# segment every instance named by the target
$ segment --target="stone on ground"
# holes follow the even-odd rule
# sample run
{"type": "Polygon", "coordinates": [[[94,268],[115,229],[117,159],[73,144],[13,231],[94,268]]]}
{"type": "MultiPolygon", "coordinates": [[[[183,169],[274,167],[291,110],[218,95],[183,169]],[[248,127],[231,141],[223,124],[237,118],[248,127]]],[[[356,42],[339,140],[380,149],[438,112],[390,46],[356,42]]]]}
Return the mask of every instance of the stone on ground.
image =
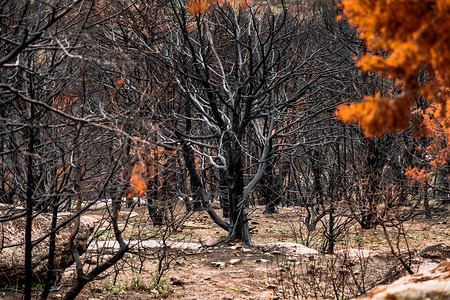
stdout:
{"type": "MultiPolygon", "coordinates": [[[[23,283],[25,278],[25,215],[18,218],[0,223],[0,286],[9,285],[15,285],[19,283],[23,283]]],[[[55,257],[55,269],[60,273],[74,262],[68,244],[69,238],[75,222],[71,222],[68,226],[63,227],[57,234],[55,257]]],[[[49,247],[49,239],[48,237],[33,247],[32,254],[32,261],[34,280],[39,281],[44,281],[46,277],[49,247]]],[[[85,252],[88,246],[88,240],[95,227],[95,218],[82,216],[80,229],[75,239],[75,246],[81,254],[85,252]]],[[[50,232],[52,216],[46,213],[42,213],[33,218],[32,239],[33,241],[50,232]]],[[[0,216],[3,217],[7,216],[18,215],[24,211],[24,208],[16,207],[4,204],[0,204],[0,216]]],[[[58,217],[58,225],[67,219],[70,215],[66,213],[58,217]]]]}
{"type": "Polygon", "coordinates": [[[362,300],[389,300],[393,299],[400,300],[421,300],[425,299],[434,300],[443,300],[450,299],[450,260],[447,260],[431,270],[426,272],[402,277],[396,281],[388,285],[379,286],[370,291],[367,296],[358,299],[362,300]]]}

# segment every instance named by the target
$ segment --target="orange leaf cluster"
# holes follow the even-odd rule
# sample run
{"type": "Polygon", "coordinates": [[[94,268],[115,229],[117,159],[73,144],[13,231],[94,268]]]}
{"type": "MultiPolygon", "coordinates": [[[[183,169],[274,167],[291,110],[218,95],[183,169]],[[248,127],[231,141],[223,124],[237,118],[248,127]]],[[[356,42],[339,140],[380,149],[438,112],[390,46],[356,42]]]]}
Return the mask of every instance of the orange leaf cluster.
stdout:
{"type": "Polygon", "coordinates": [[[142,198],[145,194],[147,191],[147,182],[149,174],[148,173],[148,169],[144,163],[143,162],[139,162],[134,165],[131,172],[130,185],[128,192],[127,199],[131,199],[133,197],[137,197],[142,198]]]}
{"type": "Polygon", "coordinates": [[[380,136],[386,131],[405,128],[410,118],[414,103],[413,99],[423,96],[430,101],[446,103],[450,98],[435,98],[440,91],[450,86],[450,20],[450,0],[343,0],[344,12],[353,26],[357,26],[360,32],[360,36],[365,39],[368,52],[360,58],[359,65],[366,71],[375,72],[381,75],[389,73],[391,78],[401,83],[404,91],[402,95],[388,99],[377,97],[368,97],[361,103],[340,107],[337,115],[346,122],[359,122],[368,136],[380,136]],[[418,80],[419,72],[425,69],[431,80],[426,84],[420,84],[418,80]],[[385,53],[377,55],[373,53],[379,53],[384,49],[385,53]]]}
{"type": "Polygon", "coordinates": [[[436,169],[440,166],[448,164],[450,160],[450,111],[448,108],[450,104],[450,88],[442,88],[442,89],[437,96],[440,100],[439,102],[433,102],[425,111],[421,110],[418,111],[418,115],[422,117],[424,130],[421,133],[422,136],[429,138],[430,143],[426,148],[421,150],[426,154],[430,156],[434,159],[430,162],[430,166],[434,169],[436,169]]]}
{"type": "Polygon", "coordinates": [[[190,14],[197,16],[201,15],[205,13],[214,5],[228,5],[232,7],[238,8],[239,7],[244,9],[256,4],[259,3],[259,0],[203,0],[188,0],[187,4],[187,8],[190,14]]]}
{"type": "Polygon", "coordinates": [[[408,167],[408,169],[405,173],[405,175],[411,178],[413,182],[417,182],[423,185],[428,181],[429,177],[429,175],[425,167],[421,169],[408,167]]]}
{"type": "Polygon", "coordinates": [[[76,96],[69,96],[62,94],[61,94],[59,95],[53,99],[53,106],[60,110],[64,111],[78,100],[76,96]]]}
{"type": "Polygon", "coordinates": [[[406,96],[396,100],[389,98],[382,98],[378,92],[374,97],[368,96],[362,102],[354,104],[340,106],[337,111],[337,116],[342,120],[349,122],[358,122],[365,130],[366,135],[371,136],[382,136],[386,130],[393,131],[397,129],[406,129],[408,126],[408,122],[410,115],[409,105],[411,105],[412,99],[406,96]]]}
{"type": "Polygon", "coordinates": [[[127,201],[133,197],[141,198],[144,197],[149,188],[148,183],[152,178],[157,178],[160,180],[164,180],[164,178],[158,178],[159,171],[167,165],[177,154],[175,150],[167,150],[157,146],[151,149],[140,149],[136,154],[140,160],[134,164],[131,170],[130,179],[130,183],[127,196],[127,201]]]}
{"type": "Polygon", "coordinates": [[[210,7],[213,3],[213,1],[211,0],[189,0],[188,3],[188,10],[192,15],[197,16],[198,16],[205,13],[210,7]]]}

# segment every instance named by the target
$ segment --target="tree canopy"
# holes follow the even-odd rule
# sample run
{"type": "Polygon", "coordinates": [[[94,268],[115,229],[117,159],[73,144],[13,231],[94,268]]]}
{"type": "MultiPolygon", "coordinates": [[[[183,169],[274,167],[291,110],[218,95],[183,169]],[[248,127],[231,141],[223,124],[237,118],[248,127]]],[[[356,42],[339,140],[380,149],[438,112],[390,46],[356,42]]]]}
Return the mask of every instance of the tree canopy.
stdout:
{"type": "MultiPolygon", "coordinates": [[[[376,73],[394,80],[400,92],[393,94],[383,94],[379,93],[365,97],[363,102],[341,106],[338,111],[338,117],[347,122],[359,122],[368,136],[381,136],[387,131],[392,131],[398,129],[406,129],[415,109],[414,103],[418,101],[420,97],[424,97],[435,109],[429,110],[425,114],[431,114],[436,118],[446,118],[446,106],[448,99],[448,86],[450,82],[450,63],[447,58],[450,53],[450,2],[445,0],[429,1],[381,1],[343,0],[343,12],[352,25],[359,28],[361,38],[365,39],[367,50],[365,54],[359,58],[359,65],[364,71],[376,73]],[[420,76],[425,72],[427,76],[420,76]]],[[[445,121],[443,125],[448,126],[445,121]]]]}
{"type": "MultiPolygon", "coordinates": [[[[394,81],[397,88],[396,92],[384,93],[378,92],[374,95],[366,95],[363,101],[346,105],[341,105],[336,113],[340,119],[348,123],[356,122],[360,124],[367,136],[381,136],[388,132],[407,128],[412,125],[417,136],[430,138],[429,145],[420,149],[431,158],[430,166],[435,169],[448,163],[450,151],[450,127],[448,105],[450,98],[450,62],[448,58],[450,54],[450,0],[405,1],[401,0],[389,1],[381,1],[343,0],[343,13],[348,18],[351,25],[359,27],[360,37],[365,40],[366,52],[360,57],[358,65],[366,72],[373,72],[394,81]]],[[[417,181],[425,182],[428,177],[425,169],[410,168],[407,174],[417,181]]]]}

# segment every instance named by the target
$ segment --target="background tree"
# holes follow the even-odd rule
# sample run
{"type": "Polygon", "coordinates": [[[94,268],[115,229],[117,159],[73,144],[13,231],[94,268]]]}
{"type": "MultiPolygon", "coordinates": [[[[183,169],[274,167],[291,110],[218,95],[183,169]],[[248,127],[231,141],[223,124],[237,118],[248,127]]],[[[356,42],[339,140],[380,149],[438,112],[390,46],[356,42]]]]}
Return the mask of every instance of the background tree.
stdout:
{"type": "MultiPolygon", "coordinates": [[[[112,85],[107,87],[99,85],[96,76],[104,76],[105,72],[93,72],[92,70],[114,69],[107,61],[90,53],[84,56],[92,41],[86,38],[88,29],[93,33],[103,24],[109,4],[104,5],[96,1],[76,1],[1,1],[0,97],[0,156],[2,172],[2,191],[0,200],[10,206],[2,212],[1,222],[7,222],[25,216],[26,220],[24,245],[25,251],[25,299],[30,299],[32,286],[38,280],[33,274],[33,248],[49,239],[46,281],[41,298],[46,299],[57,276],[55,250],[58,231],[72,225],[72,234],[67,242],[72,252],[72,259],[64,263],[65,267],[75,260],[77,273],[75,284],[66,295],[67,299],[75,298],[86,284],[121,259],[128,249],[118,228],[118,212],[120,202],[114,201],[110,211],[104,215],[103,221],[112,231],[121,248],[111,258],[100,260],[96,268],[89,270],[83,269],[85,258],[81,258],[74,242],[80,229],[80,217],[101,199],[108,198],[120,200],[126,189],[121,181],[121,162],[127,165],[126,144],[116,134],[102,110],[120,86],[115,77],[112,85]],[[40,213],[52,212],[52,225],[48,232],[33,233],[33,221],[40,213]],[[72,211],[71,216],[61,221],[60,213],[63,209],[72,211]]],[[[1,248],[15,246],[3,243],[1,248]]]]}
{"type": "MultiPolygon", "coordinates": [[[[373,1],[342,1],[344,14],[352,25],[356,26],[365,42],[367,52],[359,58],[359,65],[365,72],[372,72],[392,80],[397,88],[388,93],[381,91],[372,96],[366,96],[363,102],[338,107],[338,117],[347,122],[358,122],[368,136],[381,136],[387,132],[406,128],[411,124],[416,135],[422,138],[419,156],[426,157],[419,166],[411,165],[406,175],[428,187],[447,190],[448,183],[446,167],[448,163],[448,119],[447,104],[449,100],[450,67],[445,58],[449,52],[449,4],[445,1],[404,2],[400,1],[383,2],[373,1]],[[434,178],[441,178],[439,186],[430,185],[434,178]]],[[[427,195],[423,202],[430,217],[427,195]]]]}
{"type": "MultiPolygon", "coordinates": [[[[250,194],[264,175],[272,152],[278,151],[277,135],[293,128],[296,122],[284,122],[292,108],[307,106],[306,96],[314,93],[324,81],[340,71],[341,60],[323,66],[318,63],[323,58],[322,45],[314,46],[310,37],[318,16],[314,9],[295,14],[296,5],[281,4],[278,11],[265,3],[235,5],[231,4],[214,5],[203,7],[202,3],[192,2],[187,7],[181,2],[171,1],[173,16],[165,25],[168,33],[165,38],[163,48],[158,47],[155,54],[170,72],[173,89],[185,103],[190,116],[186,115],[187,111],[180,111],[168,129],[175,134],[182,147],[183,155],[192,181],[200,192],[202,203],[219,226],[228,231],[227,241],[240,239],[251,245],[245,209],[248,204],[250,194]],[[206,192],[206,179],[202,173],[203,163],[199,169],[196,161],[201,161],[217,170],[216,178],[222,178],[227,190],[225,205],[231,223],[223,221],[209,206],[210,198],[206,192]]],[[[169,78],[160,78],[168,83],[169,78]]]]}
{"type": "MultiPolygon", "coordinates": [[[[444,59],[450,50],[448,42],[449,36],[448,29],[450,25],[448,20],[449,12],[449,4],[445,1],[430,1],[414,2],[392,1],[388,2],[343,0],[344,12],[351,24],[359,28],[361,37],[365,39],[368,53],[361,57],[359,65],[366,71],[376,72],[381,75],[389,75],[396,83],[402,92],[391,95],[368,97],[362,103],[340,108],[339,115],[344,121],[359,121],[368,135],[382,135],[386,130],[390,131],[407,128],[414,102],[419,100],[419,96],[423,96],[429,101],[445,105],[448,98],[445,92],[450,82],[450,68],[448,62],[444,59]],[[422,71],[427,72],[428,77],[426,81],[421,81],[419,77],[422,71]]],[[[444,117],[443,111],[439,116],[444,117]]]]}
{"type": "MultiPolygon", "coordinates": [[[[358,104],[340,107],[338,113],[339,117],[348,122],[358,121],[364,129],[367,135],[373,135],[380,136],[386,132],[398,129],[406,129],[412,117],[419,134],[434,140],[424,151],[435,157],[432,166],[443,165],[447,164],[448,142],[448,119],[447,104],[449,100],[450,66],[445,58],[450,52],[448,29],[450,25],[448,18],[450,14],[448,1],[429,1],[405,3],[401,1],[392,1],[388,3],[375,1],[343,1],[345,14],[353,25],[358,27],[361,33],[361,37],[365,39],[368,52],[360,58],[359,65],[366,71],[375,72],[393,79],[401,91],[390,95],[382,95],[378,94],[372,97],[366,97],[364,101],[358,104]],[[419,110],[415,110],[423,97],[429,104],[429,108],[425,109],[419,104],[419,110]]],[[[421,172],[416,168],[412,168],[409,174],[416,179],[425,180],[423,171],[421,172]]]]}
{"type": "MultiPolygon", "coordinates": [[[[415,2],[391,1],[387,2],[373,1],[343,0],[342,5],[344,14],[352,25],[356,26],[365,42],[366,52],[358,58],[360,67],[366,72],[371,72],[392,81],[396,88],[389,91],[378,89],[375,95],[366,95],[362,102],[340,106],[337,112],[339,118],[348,123],[357,122],[363,128],[366,135],[372,138],[381,136],[399,129],[405,130],[411,127],[423,146],[415,149],[410,148],[411,143],[405,143],[405,157],[398,156],[390,158],[392,170],[399,178],[404,178],[403,172],[425,188],[423,193],[412,192],[422,198],[427,218],[431,217],[429,202],[429,187],[437,188],[429,183],[438,178],[443,179],[440,183],[444,188],[448,185],[448,172],[444,171],[445,175],[440,177],[448,162],[448,116],[447,105],[449,100],[450,66],[445,59],[450,50],[448,30],[450,26],[448,19],[450,12],[448,1],[429,1],[415,2]],[[401,171],[401,161],[412,163],[407,172],[401,171]],[[416,159],[412,159],[411,154],[416,154],[416,159]]],[[[408,249],[408,243],[403,228],[404,221],[412,216],[415,209],[420,201],[414,203],[405,191],[405,185],[396,194],[391,194],[385,188],[380,198],[389,198],[395,200],[386,202],[382,213],[377,212],[376,219],[382,226],[392,252],[408,272],[413,273],[410,267],[411,256],[409,251],[409,259],[405,259],[398,246],[402,240],[408,249]],[[392,246],[391,237],[385,226],[390,221],[397,224],[389,225],[398,229],[396,240],[397,249],[392,246]],[[404,205],[407,198],[409,209],[403,210],[398,208],[404,205]]]]}

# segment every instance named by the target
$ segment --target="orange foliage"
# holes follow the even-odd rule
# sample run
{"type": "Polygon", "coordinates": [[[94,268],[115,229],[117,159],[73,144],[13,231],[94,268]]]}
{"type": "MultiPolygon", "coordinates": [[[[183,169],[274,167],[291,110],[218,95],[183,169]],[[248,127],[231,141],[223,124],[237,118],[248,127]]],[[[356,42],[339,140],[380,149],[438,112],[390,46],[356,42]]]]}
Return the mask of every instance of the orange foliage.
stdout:
{"type": "MultiPolygon", "coordinates": [[[[141,149],[136,155],[139,157],[139,161],[134,164],[131,171],[130,178],[130,185],[128,190],[127,201],[133,197],[137,197],[141,198],[144,197],[148,189],[148,183],[152,178],[157,177],[159,172],[159,167],[164,168],[165,164],[172,158],[177,154],[176,151],[163,149],[160,147],[155,146],[154,148],[150,149],[141,149]],[[143,152],[148,153],[143,155],[143,152]]],[[[158,178],[159,180],[163,180],[163,178],[158,178]]]]}
{"type": "Polygon", "coordinates": [[[413,182],[417,182],[421,184],[423,186],[428,181],[429,177],[429,175],[425,167],[424,167],[421,169],[408,167],[408,171],[405,172],[405,175],[411,178],[413,182]]]}
{"type": "Polygon", "coordinates": [[[122,78],[120,78],[120,79],[116,81],[116,88],[117,88],[121,87],[124,83],[124,79],[122,78]]]}
{"type": "Polygon", "coordinates": [[[131,199],[133,197],[138,197],[140,198],[144,196],[147,191],[148,170],[146,166],[143,162],[139,162],[134,165],[131,172],[130,185],[128,192],[127,199],[131,199]]]}
{"type": "Polygon", "coordinates": [[[188,6],[187,5],[188,10],[192,15],[197,16],[201,15],[205,13],[214,5],[228,5],[232,7],[241,8],[247,8],[259,2],[255,0],[224,0],[187,0],[188,6]]]}
{"type": "Polygon", "coordinates": [[[421,110],[418,110],[417,114],[423,118],[423,131],[419,134],[430,139],[430,143],[426,148],[421,150],[426,154],[430,156],[434,159],[430,162],[431,169],[436,169],[440,166],[448,164],[450,160],[450,111],[448,107],[450,99],[450,88],[443,88],[436,96],[441,100],[438,102],[433,102],[425,111],[421,110]]]}
{"type": "Polygon", "coordinates": [[[121,78],[117,80],[115,84],[115,89],[114,89],[112,94],[115,95],[124,84],[124,82],[125,82],[123,78],[121,78]]]}
{"type": "Polygon", "coordinates": [[[60,110],[64,111],[75,102],[76,102],[77,98],[74,96],[69,96],[61,94],[59,95],[53,99],[53,106],[60,110]]]}
{"type": "Polygon", "coordinates": [[[445,0],[343,0],[344,14],[348,17],[351,24],[358,27],[361,37],[365,39],[368,52],[360,58],[359,65],[363,70],[377,73],[381,75],[388,74],[394,80],[401,82],[404,94],[388,98],[368,97],[361,103],[344,106],[339,108],[338,115],[344,122],[359,122],[368,136],[381,136],[386,131],[405,128],[411,117],[414,102],[420,95],[431,101],[446,103],[450,98],[435,98],[437,94],[450,85],[450,18],[450,0],[445,0]],[[417,79],[421,70],[426,70],[431,79],[427,84],[420,84],[417,79]],[[388,54],[375,54],[384,49],[388,54]]]}
{"type": "MultiPolygon", "coordinates": [[[[431,170],[450,163],[450,92],[450,14],[450,0],[342,0],[344,13],[352,25],[358,27],[361,37],[365,39],[368,52],[361,57],[358,64],[364,71],[374,72],[382,76],[388,74],[403,91],[402,95],[386,97],[367,97],[360,103],[339,106],[337,113],[339,118],[347,123],[356,122],[362,126],[367,136],[381,136],[387,131],[406,128],[410,120],[414,118],[416,134],[430,139],[430,144],[425,149],[421,149],[430,161],[431,170]],[[427,100],[429,107],[424,110],[414,108],[415,100],[422,98],[427,100]],[[426,83],[418,81],[419,72],[427,71],[429,79],[426,83]]],[[[405,173],[412,179],[423,184],[428,180],[429,175],[425,169],[411,168],[405,173]]]]}
{"type": "Polygon", "coordinates": [[[202,14],[206,12],[209,8],[215,1],[209,0],[189,0],[188,3],[188,11],[193,15],[197,16],[202,14]]]}
{"type": "Polygon", "coordinates": [[[395,100],[391,98],[382,98],[378,92],[374,97],[369,96],[365,97],[365,100],[359,103],[347,105],[342,105],[337,109],[337,114],[340,119],[347,121],[357,121],[365,130],[366,135],[371,136],[382,136],[386,130],[393,131],[397,129],[406,129],[408,126],[408,121],[410,116],[410,112],[409,108],[412,101],[411,97],[405,96],[395,100]]]}

